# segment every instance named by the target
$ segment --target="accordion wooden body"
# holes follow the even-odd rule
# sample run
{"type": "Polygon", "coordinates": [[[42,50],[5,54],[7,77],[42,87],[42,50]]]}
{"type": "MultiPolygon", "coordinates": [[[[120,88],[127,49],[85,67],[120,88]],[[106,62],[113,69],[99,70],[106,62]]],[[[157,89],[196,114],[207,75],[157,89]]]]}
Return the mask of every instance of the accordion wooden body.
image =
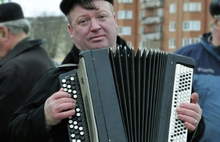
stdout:
{"type": "Polygon", "coordinates": [[[133,49],[130,53],[126,48],[121,54],[119,49],[114,53],[109,49],[99,49],[95,50],[81,52],[78,68],[69,72],[60,75],[60,82],[65,91],[71,94],[73,98],[77,100],[76,113],[74,116],[70,117],[67,125],[69,133],[69,138],[71,142],[186,142],[188,133],[182,121],[177,118],[176,108],[183,102],[190,102],[190,98],[192,89],[192,84],[194,61],[190,58],[185,57],[161,51],[151,50],[142,51],[138,50],[135,55],[133,49]]]}

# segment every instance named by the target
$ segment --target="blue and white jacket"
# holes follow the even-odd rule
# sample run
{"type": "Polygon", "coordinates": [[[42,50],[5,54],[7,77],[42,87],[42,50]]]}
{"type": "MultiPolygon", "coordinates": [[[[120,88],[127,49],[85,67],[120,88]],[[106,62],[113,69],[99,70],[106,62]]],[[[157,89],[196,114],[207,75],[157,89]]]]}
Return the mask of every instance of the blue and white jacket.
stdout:
{"type": "Polygon", "coordinates": [[[199,96],[199,104],[202,109],[202,114],[204,118],[205,126],[205,131],[203,137],[202,137],[200,142],[215,142],[220,141],[220,121],[219,123],[220,117],[220,50],[219,48],[214,46],[208,41],[211,36],[210,32],[206,34],[202,35],[200,39],[200,42],[183,47],[177,50],[175,53],[190,57],[194,59],[195,61],[194,77],[193,82],[193,86],[194,92],[197,92],[199,96]]]}

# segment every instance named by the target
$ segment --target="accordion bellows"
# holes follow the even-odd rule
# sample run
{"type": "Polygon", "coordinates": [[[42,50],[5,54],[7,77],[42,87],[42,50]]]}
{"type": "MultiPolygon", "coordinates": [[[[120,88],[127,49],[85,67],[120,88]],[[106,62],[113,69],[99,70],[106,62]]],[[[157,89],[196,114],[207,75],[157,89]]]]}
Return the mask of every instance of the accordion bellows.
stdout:
{"type": "Polygon", "coordinates": [[[81,52],[78,68],[67,73],[60,75],[61,84],[65,91],[71,94],[73,98],[77,100],[76,115],[70,117],[67,125],[69,132],[69,138],[71,142],[159,142],[186,142],[188,133],[182,121],[177,118],[176,108],[183,102],[190,102],[190,98],[192,89],[192,80],[193,76],[194,60],[190,58],[161,51],[151,50],[137,51],[135,55],[133,50],[124,50],[122,54],[118,48],[114,54],[109,48],[81,52]]]}

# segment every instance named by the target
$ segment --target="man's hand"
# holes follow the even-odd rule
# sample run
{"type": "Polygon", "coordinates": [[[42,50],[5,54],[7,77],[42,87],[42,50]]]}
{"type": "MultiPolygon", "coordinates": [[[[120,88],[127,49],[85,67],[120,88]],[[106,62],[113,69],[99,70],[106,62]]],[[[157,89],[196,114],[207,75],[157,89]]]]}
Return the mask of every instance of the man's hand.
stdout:
{"type": "Polygon", "coordinates": [[[186,128],[190,131],[194,131],[198,125],[201,119],[202,111],[199,105],[198,104],[198,99],[199,101],[198,95],[197,93],[193,93],[191,96],[191,98],[192,102],[190,103],[185,103],[179,104],[181,105],[177,108],[178,118],[183,121],[184,121],[184,124],[186,128]]]}
{"type": "Polygon", "coordinates": [[[61,88],[58,92],[55,93],[46,100],[44,108],[45,117],[46,121],[46,125],[49,126],[53,126],[58,124],[64,119],[74,115],[75,113],[76,102],[75,100],[71,98],[70,94],[69,94],[66,92],[61,88]]]}

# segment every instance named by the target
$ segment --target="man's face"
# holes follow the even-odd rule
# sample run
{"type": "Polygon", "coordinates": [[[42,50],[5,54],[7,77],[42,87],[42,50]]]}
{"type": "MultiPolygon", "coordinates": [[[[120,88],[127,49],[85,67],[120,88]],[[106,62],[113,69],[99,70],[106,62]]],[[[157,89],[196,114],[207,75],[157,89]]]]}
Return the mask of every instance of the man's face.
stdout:
{"type": "Polygon", "coordinates": [[[4,42],[5,44],[5,40],[4,35],[5,37],[4,32],[4,28],[6,27],[1,27],[0,25],[0,60],[8,53],[6,52],[10,52],[6,49],[4,42]]]}
{"type": "Polygon", "coordinates": [[[70,14],[71,26],[68,26],[70,34],[73,39],[75,44],[79,50],[87,50],[103,48],[110,47],[115,48],[116,46],[117,27],[115,15],[114,15],[108,2],[104,1],[98,1],[94,0],[93,3],[99,8],[96,10],[91,10],[85,9],[79,6],[75,6],[70,12],[70,14]]]}
{"type": "Polygon", "coordinates": [[[6,55],[9,51],[10,50],[6,50],[8,49],[4,47],[3,42],[3,40],[2,42],[0,38],[0,61],[5,55],[6,57],[6,55]]]}

